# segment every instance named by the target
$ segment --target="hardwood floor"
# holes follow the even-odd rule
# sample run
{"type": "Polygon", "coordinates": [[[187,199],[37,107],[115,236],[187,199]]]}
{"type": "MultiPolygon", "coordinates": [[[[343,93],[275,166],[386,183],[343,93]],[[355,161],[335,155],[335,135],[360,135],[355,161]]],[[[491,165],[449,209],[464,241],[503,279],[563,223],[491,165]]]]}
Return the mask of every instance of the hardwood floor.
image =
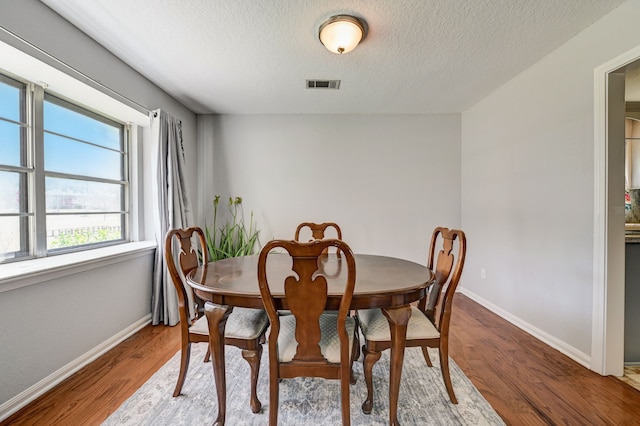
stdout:
{"type": "Polygon", "coordinates": [[[462,295],[457,295],[454,303],[450,347],[451,356],[504,420],[511,425],[567,424],[572,425],[636,425],[640,423],[640,392],[615,377],[610,376],[604,377],[584,367],[499,317],[462,295]]]}
{"type": "Polygon", "coordinates": [[[620,378],[622,380],[627,383],[631,386],[640,391],[640,366],[636,365],[632,366],[624,366],[624,376],[620,378]]]}
{"type": "MultiPolygon", "coordinates": [[[[458,293],[454,300],[450,345],[451,356],[508,425],[635,425],[640,423],[640,391],[613,377],[603,377],[583,367],[462,295],[458,293]]],[[[0,424],[5,425],[98,425],[140,386],[179,349],[179,328],[162,326],[154,327],[148,326],[28,406],[0,424]]]]}
{"type": "Polygon", "coordinates": [[[4,421],[0,425],[24,426],[43,425],[80,426],[99,425],[127,399],[180,349],[180,331],[178,327],[148,326],[137,333],[66,380],[62,383],[4,421]]]}

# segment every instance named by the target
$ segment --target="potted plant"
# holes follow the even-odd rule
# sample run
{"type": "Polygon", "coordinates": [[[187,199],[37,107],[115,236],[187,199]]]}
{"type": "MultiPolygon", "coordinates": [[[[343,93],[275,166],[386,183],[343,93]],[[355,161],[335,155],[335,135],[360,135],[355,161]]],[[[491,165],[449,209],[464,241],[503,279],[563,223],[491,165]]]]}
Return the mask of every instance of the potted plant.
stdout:
{"type": "Polygon", "coordinates": [[[254,253],[254,248],[258,239],[259,231],[254,223],[252,210],[248,230],[244,222],[241,197],[229,197],[228,208],[232,218],[219,228],[217,227],[218,211],[220,196],[216,195],[213,200],[214,210],[213,228],[205,227],[206,239],[210,261],[214,261],[227,258],[250,255],[254,253]]]}

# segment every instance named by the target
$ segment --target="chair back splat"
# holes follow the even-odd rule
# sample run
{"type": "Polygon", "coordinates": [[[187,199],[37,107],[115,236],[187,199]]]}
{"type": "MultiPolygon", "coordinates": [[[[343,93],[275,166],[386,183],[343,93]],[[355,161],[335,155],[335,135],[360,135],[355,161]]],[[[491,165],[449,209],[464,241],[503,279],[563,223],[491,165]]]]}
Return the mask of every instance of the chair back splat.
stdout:
{"type": "MultiPolygon", "coordinates": [[[[322,240],[326,238],[334,238],[342,241],[342,233],[340,228],[336,223],[330,222],[320,223],[304,222],[299,224],[295,232],[295,241],[301,241],[301,236],[310,235],[310,239],[307,241],[322,240]],[[329,236],[326,231],[333,227],[333,231],[329,231],[329,236]],[[335,233],[335,237],[331,237],[331,233],[335,233]]],[[[340,256],[340,251],[337,249],[338,257],[340,256]]],[[[329,249],[328,248],[323,252],[328,253],[329,249]]]]}
{"type": "MultiPolygon", "coordinates": [[[[172,229],[167,232],[165,239],[165,259],[168,270],[177,293],[181,332],[184,339],[188,340],[189,327],[201,317],[204,318],[203,313],[204,302],[195,296],[192,288],[185,284],[185,276],[201,265],[205,268],[208,262],[205,239],[202,229],[195,227],[185,229],[172,229]]],[[[206,335],[203,341],[208,341],[208,336],[206,335]]]]}
{"type": "Polygon", "coordinates": [[[433,231],[429,252],[428,268],[435,272],[436,278],[429,292],[428,299],[422,299],[419,304],[423,311],[440,332],[443,328],[448,333],[448,328],[453,297],[458,285],[466,257],[466,237],[463,231],[439,227],[433,231]],[[458,238],[458,246],[457,255],[454,257],[454,242],[458,238]],[[442,246],[435,257],[435,253],[440,240],[442,246]],[[436,310],[440,306],[438,317],[436,321],[436,310]],[[445,288],[444,295],[441,291],[445,288]],[[443,321],[447,322],[446,326],[443,321]]]}
{"type": "Polygon", "coordinates": [[[353,253],[345,242],[335,239],[327,239],[308,242],[277,240],[267,243],[261,251],[258,262],[258,280],[263,302],[271,324],[268,340],[270,372],[270,425],[277,425],[277,420],[280,379],[299,377],[318,377],[341,380],[341,399],[343,424],[350,425],[349,404],[349,386],[351,379],[351,367],[358,344],[356,320],[348,315],[355,285],[356,269],[353,253]],[[323,272],[323,266],[328,257],[323,254],[328,247],[335,247],[343,257],[333,257],[333,262],[340,262],[342,268],[347,267],[346,282],[339,282],[323,272]],[[284,277],[269,277],[269,261],[279,261],[278,256],[288,256],[291,261],[291,275],[284,277]],[[284,297],[278,307],[271,291],[271,280],[284,280],[284,297]],[[329,292],[341,294],[338,314],[325,312],[329,292]],[[284,305],[292,315],[280,315],[277,310],[284,305]],[[275,253],[275,249],[286,253],[275,253]]]}

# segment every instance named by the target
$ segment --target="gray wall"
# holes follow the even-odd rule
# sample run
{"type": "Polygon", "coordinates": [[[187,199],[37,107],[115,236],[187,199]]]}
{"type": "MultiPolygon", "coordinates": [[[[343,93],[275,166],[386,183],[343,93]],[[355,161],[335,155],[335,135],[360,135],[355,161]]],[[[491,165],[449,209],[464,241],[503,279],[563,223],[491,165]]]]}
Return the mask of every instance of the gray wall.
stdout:
{"type": "Polygon", "coordinates": [[[462,223],[469,239],[469,248],[462,287],[465,292],[577,360],[589,365],[592,355],[592,336],[594,277],[594,193],[594,69],[640,44],[640,2],[630,1],[617,8],[527,70],[462,114],[462,223]],[[486,280],[480,277],[481,268],[486,269],[486,280]]]}
{"type": "MultiPolygon", "coordinates": [[[[149,314],[153,251],[148,251],[143,255],[131,256],[103,266],[90,266],[77,273],[0,293],[0,384],[0,408],[7,402],[64,366],[73,362],[149,314]]],[[[113,90],[150,109],[162,108],[182,120],[189,173],[187,177],[190,186],[195,187],[196,175],[195,167],[196,119],[194,114],[39,2],[35,0],[0,0],[0,26],[15,34],[113,90]]],[[[148,166],[152,157],[145,140],[144,200],[147,205],[150,201],[150,170],[148,166]]],[[[150,211],[146,211],[142,225],[147,231],[147,239],[155,239],[149,232],[151,220],[150,211]]],[[[13,44],[14,38],[0,30],[0,40],[13,44]]],[[[0,69],[5,67],[0,57],[0,69]]]]}
{"type": "Polygon", "coordinates": [[[105,266],[91,268],[87,270],[0,293],[0,320],[2,324],[0,339],[0,405],[44,379],[93,350],[118,333],[144,318],[150,313],[151,288],[150,283],[153,260],[153,250],[137,256],[130,257],[105,266]]]}
{"type": "MultiPolygon", "coordinates": [[[[262,243],[274,238],[293,238],[296,226],[303,221],[333,221],[341,226],[344,238],[355,252],[398,256],[425,263],[431,231],[437,226],[456,227],[460,225],[460,114],[423,115],[230,115],[199,117],[203,135],[209,135],[200,148],[209,162],[213,185],[204,190],[210,204],[214,194],[243,197],[247,219],[252,209],[260,226],[262,243]]],[[[212,207],[205,212],[211,222],[212,207]]]]}

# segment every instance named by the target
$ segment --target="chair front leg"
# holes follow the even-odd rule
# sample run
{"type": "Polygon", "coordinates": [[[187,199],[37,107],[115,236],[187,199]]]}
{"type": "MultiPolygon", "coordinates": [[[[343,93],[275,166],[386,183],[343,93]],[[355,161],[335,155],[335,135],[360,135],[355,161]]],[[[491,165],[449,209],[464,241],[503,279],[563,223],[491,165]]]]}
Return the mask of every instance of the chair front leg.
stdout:
{"type": "Polygon", "coordinates": [[[210,347],[208,344],[207,349],[203,362],[209,362],[211,359],[211,354],[210,347]]]}
{"type": "Polygon", "coordinates": [[[261,357],[262,353],[262,346],[259,344],[255,350],[242,350],[242,356],[250,364],[251,378],[251,388],[250,405],[253,413],[258,413],[261,409],[261,403],[257,396],[257,383],[259,375],[261,357]]]}
{"type": "Polygon", "coordinates": [[[366,386],[367,386],[367,396],[366,400],[362,403],[362,411],[366,414],[370,414],[372,410],[373,402],[373,394],[372,371],[373,365],[379,360],[381,356],[381,352],[369,351],[365,343],[362,348],[363,356],[363,368],[366,386]]]}

